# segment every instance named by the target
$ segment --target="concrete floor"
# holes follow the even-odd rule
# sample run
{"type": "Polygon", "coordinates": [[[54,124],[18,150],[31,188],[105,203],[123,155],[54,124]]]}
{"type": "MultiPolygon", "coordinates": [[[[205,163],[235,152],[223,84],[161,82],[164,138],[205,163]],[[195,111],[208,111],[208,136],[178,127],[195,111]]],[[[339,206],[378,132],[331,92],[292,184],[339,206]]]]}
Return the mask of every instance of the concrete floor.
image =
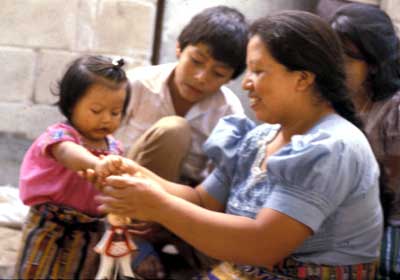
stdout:
{"type": "MultiPolygon", "coordinates": [[[[4,186],[9,185],[14,187],[18,187],[18,181],[20,165],[22,161],[24,154],[31,144],[31,141],[19,136],[15,135],[0,133],[0,186],[4,186]]],[[[21,230],[16,228],[9,228],[5,226],[0,226],[0,279],[10,279],[12,275],[17,255],[17,251],[20,245],[21,234],[21,230]]]]}
{"type": "Polygon", "coordinates": [[[19,250],[21,238],[22,238],[22,233],[20,229],[10,228],[0,226],[0,279],[11,279],[13,274],[14,267],[17,259],[17,251],[19,250]]]}

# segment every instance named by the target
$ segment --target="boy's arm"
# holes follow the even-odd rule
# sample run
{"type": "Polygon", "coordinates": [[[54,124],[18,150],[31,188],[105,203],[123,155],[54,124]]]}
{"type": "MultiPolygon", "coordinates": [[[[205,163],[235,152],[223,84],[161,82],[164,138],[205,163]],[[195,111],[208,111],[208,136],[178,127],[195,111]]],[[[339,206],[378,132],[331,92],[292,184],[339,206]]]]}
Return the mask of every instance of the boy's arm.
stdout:
{"type": "Polygon", "coordinates": [[[85,148],[73,142],[69,141],[64,141],[57,143],[53,144],[50,148],[51,153],[56,160],[67,168],[76,171],[84,170],[89,169],[95,169],[97,163],[99,163],[100,159],[91,153],[85,148]]]}

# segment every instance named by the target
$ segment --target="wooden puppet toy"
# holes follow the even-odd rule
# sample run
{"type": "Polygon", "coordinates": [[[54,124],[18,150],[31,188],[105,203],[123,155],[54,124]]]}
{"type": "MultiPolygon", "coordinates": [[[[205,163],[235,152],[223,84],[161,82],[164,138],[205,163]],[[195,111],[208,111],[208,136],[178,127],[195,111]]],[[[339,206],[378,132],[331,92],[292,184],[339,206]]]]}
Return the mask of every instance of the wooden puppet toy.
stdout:
{"type": "Polygon", "coordinates": [[[112,273],[115,271],[114,278],[118,275],[125,277],[130,277],[134,279],[137,279],[131,268],[131,253],[137,249],[133,241],[131,240],[127,225],[130,223],[130,218],[108,213],[107,220],[109,224],[107,229],[101,240],[96,246],[94,250],[101,255],[100,264],[96,279],[113,279],[112,273]]]}

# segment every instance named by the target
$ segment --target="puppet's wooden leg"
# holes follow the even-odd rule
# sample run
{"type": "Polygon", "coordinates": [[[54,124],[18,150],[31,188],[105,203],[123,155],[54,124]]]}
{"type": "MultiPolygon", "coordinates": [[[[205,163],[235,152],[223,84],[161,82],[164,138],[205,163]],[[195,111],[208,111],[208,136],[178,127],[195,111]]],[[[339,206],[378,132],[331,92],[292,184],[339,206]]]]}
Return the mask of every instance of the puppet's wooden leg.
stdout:
{"type": "Polygon", "coordinates": [[[130,277],[134,278],[138,276],[134,274],[132,270],[130,262],[131,262],[131,257],[130,255],[126,255],[126,256],[121,257],[117,260],[119,261],[120,273],[121,275],[130,277]]]}
{"type": "Polygon", "coordinates": [[[103,254],[101,256],[99,269],[96,276],[96,279],[112,279],[112,272],[114,265],[115,258],[107,256],[103,254]]]}

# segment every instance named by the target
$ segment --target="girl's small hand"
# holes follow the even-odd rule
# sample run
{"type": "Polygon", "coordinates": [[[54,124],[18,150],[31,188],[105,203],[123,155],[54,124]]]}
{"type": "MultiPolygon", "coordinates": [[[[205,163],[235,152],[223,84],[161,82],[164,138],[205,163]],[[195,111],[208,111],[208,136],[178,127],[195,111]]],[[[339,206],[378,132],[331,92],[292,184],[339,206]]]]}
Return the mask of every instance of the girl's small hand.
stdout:
{"type": "Polygon", "coordinates": [[[140,166],[135,162],[129,159],[116,155],[110,155],[106,156],[100,156],[100,161],[97,165],[95,169],[96,173],[99,177],[105,178],[111,175],[115,175],[128,174],[134,175],[135,173],[139,172],[140,166]]]}
{"type": "Polygon", "coordinates": [[[123,159],[121,156],[115,155],[110,155],[106,156],[100,156],[100,160],[99,161],[96,165],[94,169],[95,172],[98,177],[105,178],[108,176],[113,175],[119,175],[123,173],[122,167],[123,163],[123,159]]]}
{"type": "Polygon", "coordinates": [[[153,181],[142,177],[128,176],[110,176],[106,178],[106,182],[107,186],[103,188],[104,195],[97,196],[97,200],[102,204],[99,208],[100,211],[108,213],[112,213],[146,221],[156,221],[162,211],[162,204],[169,195],[163,188],[153,181]]]}

